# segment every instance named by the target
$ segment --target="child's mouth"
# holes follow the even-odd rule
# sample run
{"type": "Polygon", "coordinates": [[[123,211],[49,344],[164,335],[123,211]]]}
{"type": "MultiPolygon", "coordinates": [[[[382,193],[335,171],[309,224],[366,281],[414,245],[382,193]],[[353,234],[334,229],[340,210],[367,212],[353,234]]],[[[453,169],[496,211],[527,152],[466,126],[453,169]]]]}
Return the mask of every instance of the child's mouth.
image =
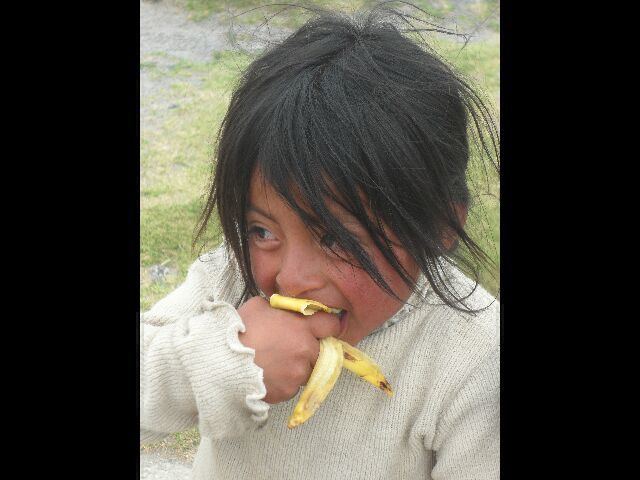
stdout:
{"type": "Polygon", "coordinates": [[[345,332],[347,328],[347,322],[346,318],[348,314],[347,310],[342,310],[338,315],[338,317],[340,321],[340,331],[337,337],[338,338],[340,338],[345,332]]]}

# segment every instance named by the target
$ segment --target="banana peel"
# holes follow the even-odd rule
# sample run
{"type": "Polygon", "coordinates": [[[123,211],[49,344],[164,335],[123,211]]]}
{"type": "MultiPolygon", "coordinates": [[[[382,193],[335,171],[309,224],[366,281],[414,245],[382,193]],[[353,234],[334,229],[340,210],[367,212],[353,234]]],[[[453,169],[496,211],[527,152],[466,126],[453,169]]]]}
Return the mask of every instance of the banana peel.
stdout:
{"type": "MultiPolygon", "coordinates": [[[[377,364],[363,352],[347,343],[334,337],[327,337],[320,340],[320,352],[310,377],[288,421],[288,428],[294,428],[306,422],[317,410],[333,388],[341,372],[343,367],[385,392],[390,398],[393,394],[391,387],[377,364]]],[[[305,315],[311,315],[319,311],[335,314],[341,313],[340,309],[332,308],[314,300],[300,299],[273,294],[269,299],[271,307],[301,313],[305,315]]]]}

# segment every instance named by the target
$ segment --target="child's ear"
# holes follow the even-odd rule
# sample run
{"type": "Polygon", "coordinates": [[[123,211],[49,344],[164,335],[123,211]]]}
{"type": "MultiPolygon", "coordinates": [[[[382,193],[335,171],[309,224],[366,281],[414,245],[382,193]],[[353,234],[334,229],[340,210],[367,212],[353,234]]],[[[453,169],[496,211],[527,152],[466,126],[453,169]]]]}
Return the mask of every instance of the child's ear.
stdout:
{"type": "Polygon", "coordinates": [[[467,205],[461,204],[457,203],[459,204],[455,204],[456,215],[457,215],[459,222],[463,228],[466,224],[468,213],[468,209],[467,205]]]}
{"type": "MultiPolygon", "coordinates": [[[[448,253],[456,248],[457,244],[458,238],[457,234],[449,228],[445,228],[443,239],[443,246],[446,252],[448,253]]],[[[467,219],[468,211],[468,207],[463,204],[456,203],[454,207],[458,221],[461,227],[465,226],[467,219]]]]}

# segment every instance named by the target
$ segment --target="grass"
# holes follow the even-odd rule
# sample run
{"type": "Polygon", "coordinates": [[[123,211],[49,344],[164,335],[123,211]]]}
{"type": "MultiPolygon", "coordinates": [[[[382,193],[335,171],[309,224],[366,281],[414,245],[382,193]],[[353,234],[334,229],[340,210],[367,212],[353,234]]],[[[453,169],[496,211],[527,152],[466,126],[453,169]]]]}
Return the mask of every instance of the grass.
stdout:
{"type": "MultiPolygon", "coordinates": [[[[141,286],[140,309],[144,312],[182,282],[195,256],[191,248],[191,241],[210,173],[214,139],[228,103],[233,84],[250,58],[238,52],[216,52],[209,63],[201,64],[171,58],[160,51],[141,60],[140,69],[168,87],[158,98],[145,99],[144,105],[154,126],[149,128],[141,128],[140,151],[140,264],[141,286]],[[163,278],[153,278],[150,274],[151,267],[160,264],[167,266],[169,273],[163,278]]],[[[499,57],[499,38],[495,35],[471,42],[461,51],[461,44],[444,39],[437,39],[434,46],[457,68],[483,89],[490,102],[498,109],[500,96],[499,57]]],[[[500,255],[499,206],[488,195],[485,199],[486,208],[473,207],[469,217],[470,227],[499,269],[500,255]]],[[[199,439],[197,428],[171,436],[165,441],[142,447],[143,451],[159,451],[191,461],[199,439]]],[[[212,12],[221,12],[226,2],[209,0],[186,0],[186,7],[195,18],[204,18],[212,12]]],[[[485,273],[481,278],[483,285],[494,294],[499,288],[499,271],[495,279],[485,273]]],[[[494,175],[489,182],[489,194],[499,196],[499,180],[494,175]]],[[[252,6],[260,2],[239,0],[232,3],[238,9],[252,6]]],[[[440,14],[451,12],[450,2],[439,2],[440,14]]],[[[472,167],[470,175],[476,179],[482,172],[472,167]]],[[[213,232],[211,244],[215,245],[218,234],[213,232]]],[[[362,2],[328,2],[329,4],[362,2]]]]}
{"type": "MultiPolygon", "coordinates": [[[[185,62],[161,72],[165,79],[169,79],[170,89],[162,94],[162,105],[178,105],[169,111],[158,129],[141,129],[140,159],[141,167],[140,202],[141,215],[140,226],[141,311],[146,310],[183,280],[189,266],[194,259],[190,241],[203,201],[207,179],[210,174],[214,135],[227,107],[233,81],[247,61],[241,55],[223,51],[215,56],[209,64],[197,65],[185,62]],[[147,277],[148,268],[163,262],[176,274],[164,282],[153,281],[147,277]],[[197,85],[187,81],[186,77],[196,77],[201,80],[197,85]]],[[[155,66],[142,68],[151,68],[161,71],[155,66]]]]}
{"type": "MultiPolygon", "coordinates": [[[[471,157],[468,176],[470,187],[475,198],[469,213],[468,228],[472,237],[487,254],[495,266],[494,271],[484,270],[480,271],[480,283],[494,295],[499,293],[500,279],[500,228],[499,203],[497,202],[500,192],[498,174],[494,171],[486,170],[477,153],[471,157]]],[[[487,103],[497,115],[496,121],[499,123],[500,80],[499,71],[499,37],[496,33],[481,42],[469,43],[462,50],[460,44],[441,40],[436,43],[435,47],[455,68],[466,76],[487,103]]]]}

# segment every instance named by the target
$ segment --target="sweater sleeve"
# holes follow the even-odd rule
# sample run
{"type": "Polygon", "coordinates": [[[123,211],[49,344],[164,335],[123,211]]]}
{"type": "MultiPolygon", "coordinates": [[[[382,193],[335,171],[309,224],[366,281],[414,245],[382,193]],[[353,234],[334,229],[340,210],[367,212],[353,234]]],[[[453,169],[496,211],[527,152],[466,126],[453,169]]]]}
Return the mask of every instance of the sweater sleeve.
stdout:
{"type": "Polygon", "coordinates": [[[254,364],[255,350],[243,346],[237,335],[245,330],[244,324],[234,307],[219,295],[226,287],[234,273],[225,260],[224,252],[219,248],[206,263],[199,260],[192,265],[183,284],[141,316],[140,331],[140,443],[159,440],[169,434],[187,429],[198,425],[201,435],[213,438],[223,438],[257,428],[266,421],[269,405],[262,400],[266,394],[261,368],[254,364]]]}
{"type": "Polygon", "coordinates": [[[500,443],[499,386],[499,346],[495,346],[473,370],[448,404],[440,418],[437,429],[430,446],[435,452],[435,464],[431,473],[433,480],[498,480],[500,475],[499,454],[500,443]]]}

